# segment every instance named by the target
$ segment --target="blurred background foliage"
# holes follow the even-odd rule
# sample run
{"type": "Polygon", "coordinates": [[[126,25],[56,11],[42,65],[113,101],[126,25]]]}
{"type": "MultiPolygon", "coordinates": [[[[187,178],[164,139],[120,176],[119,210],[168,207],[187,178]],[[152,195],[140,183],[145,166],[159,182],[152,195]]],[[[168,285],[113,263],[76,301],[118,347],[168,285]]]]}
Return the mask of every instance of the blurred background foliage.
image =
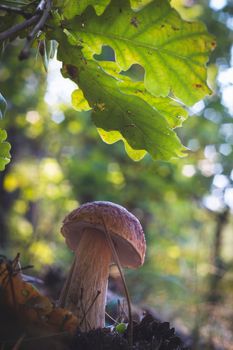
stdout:
{"type": "Polygon", "coordinates": [[[125,206],[139,218],[145,230],[148,246],[146,262],[138,271],[125,271],[133,302],[139,306],[153,308],[161,319],[170,320],[184,332],[192,336],[193,349],[233,349],[233,216],[233,66],[232,48],[233,26],[233,1],[227,0],[196,1],[192,0],[172,0],[172,4],[184,18],[191,20],[198,18],[205,22],[210,32],[216,36],[218,45],[209,62],[209,83],[214,90],[214,95],[198,103],[190,109],[191,116],[178,132],[183,142],[190,150],[186,158],[175,160],[171,163],[155,162],[148,157],[139,162],[134,162],[126,156],[122,142],[107,146],[101,141],[88,113],[80,113],[73,110],[70,101],[70,94],[76,86],[59,76],[59,63],[53,59],[49,65],[48,76],[44,71],[42,62],[35,56],[23,63],[18,61],[19,45],[15,43],[7,46],[1,57],[0,70],[1,91],[8,101],[7,115],[0,125],[6,128],[12,147],[12,161],[0,175],[0,252],[12,258],[21,251],[23,265],[34,264],[32,274],[40,276],[48,266],[55,266],[67,273],[73,256],[66,247],[63,238],[59,232],[62,220],[68,212],[84,202],[96,200],[109,200],[125,206]]]}

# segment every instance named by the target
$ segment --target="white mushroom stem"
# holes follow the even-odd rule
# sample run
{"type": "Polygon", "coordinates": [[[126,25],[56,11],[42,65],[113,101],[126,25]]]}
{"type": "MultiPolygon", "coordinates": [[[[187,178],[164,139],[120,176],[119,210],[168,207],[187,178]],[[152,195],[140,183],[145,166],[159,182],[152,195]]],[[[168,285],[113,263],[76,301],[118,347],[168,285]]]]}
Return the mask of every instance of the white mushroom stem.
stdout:
{"type": "Polygon", "coordinates": [[[104,234],[92,228],[88,228],[83,231],[82,236],[75,254],[75,261],[72,267],[61,295],[60,301],[62,305],[74,313],[77,317],[80,323],[80,328],[83,332],[92,329],[105,327],[105,310],[109,271],[109,266],[111,262],[111,251],[107,242],[104,234]]]}

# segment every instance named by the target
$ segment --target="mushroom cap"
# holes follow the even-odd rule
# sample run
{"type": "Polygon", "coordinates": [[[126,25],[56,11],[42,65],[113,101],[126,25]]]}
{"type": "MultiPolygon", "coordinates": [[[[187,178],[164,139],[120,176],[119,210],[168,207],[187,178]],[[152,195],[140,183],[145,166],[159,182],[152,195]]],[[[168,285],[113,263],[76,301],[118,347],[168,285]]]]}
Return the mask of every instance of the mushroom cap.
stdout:
{"type": "Polygon", "coordinates": [[[143,264],[145,255],[146,245],[145,239],[142,227],[138,219],[123,207],[114,203],[105,201],[94,201],[96,202],[87,203],[74,210],[69,214],[64,219],[61,231],[66,240],[67,245],[72,251],[76,251],[80,240],[86,228],[93,228],[93,235],[100,231],[105,234],[104,223],[113,240],[118,256],[122,266],[135,268],[143,264]]]}

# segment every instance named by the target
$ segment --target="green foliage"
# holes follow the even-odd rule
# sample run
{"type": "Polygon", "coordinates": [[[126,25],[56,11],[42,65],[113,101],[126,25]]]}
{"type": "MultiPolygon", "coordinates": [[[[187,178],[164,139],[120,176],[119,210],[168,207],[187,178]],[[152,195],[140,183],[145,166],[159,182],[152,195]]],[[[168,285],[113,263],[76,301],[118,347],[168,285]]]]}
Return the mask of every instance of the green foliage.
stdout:
{"type": "Polygon", "coordinates": [[[65,18],[70,19],[77,15],[80,15],[90,4],[94,7],[97,14],[97,15],[101,15],[110,1],[111,0],[83,0],[79,1],[75,0],[67,0],[66,2],[65,0],[63,7],[64,11],[63,14],[65,18]]]}
{"type": "Polygon", "coordinates": [[[132,149],[148,151],[155,159],[169,159],[181,154],[183,148],[175,133],[169,127],[169,125],[164,117],[139,97],[134,95],[122,94],[118,87],[118,82],[115,78],[108,75],[94,62],[90,60],[84,60],[82,56],[77,49],[73,49],[68,55],[63,51],[59,50],[59,57],[64,63],[63,74],[72,78],[80,87],[93,110],[92,118],[97,127],[106,131],[115,130],[119,132],[127,141],[132,149]]]}
{"type": "Polygon", "coordinates": [[[108,45],[114,49],[117,62],[122,70],[127,71],[135,62],[145,68],[145,86],[147,90],[156,96],[167,96],[171,92],[178,98],[188,105],[193,104],[210,92],[206,84],[206,70],[205,65],[208,59],[208,54],[215,45],[213,38],[209,36],[204,25],[199,22],[187,22],[181,19],[176,11],[172,9],[168,1],[155,0],[136,14],[126,0],[117,1],[112,1],[102,16],[97,16],[91,8],[79,17],[66,24],[69,29],[83,48],[84,55],[91,56],[96,53],[100,53],[103,45],[108,45]]]}
{"type": "MultiPolygon", "coordinates": [[[[39,52],[43,58],[44,65],[46,69],[50,55],[49,40],[56,40],[59,44],[59,58],[63,63],[63,74],[77,83],[82,92],[73,94],[74,108],[80,110],[91,107],[92,111],[92,118],[103,140],[110,144],[121,139],[129,156],[135,160],[142,159],[147,152],[155,159],[169,160],[176,157],[182,157],[185,150],[173,129],[181,126],[187,115],[183,105],[190,106],[211,93],[206,81],[207,74],[206,65],[210,51],[215,47],[215,40],[208,33],[204,24],[200,22],[189,22],[182,19],[176,10],[172,8],[168,0],[146,0],[142,1],[134,0],[80,0],[67,0],[63,2],[57,0],[52,5],[48,26],[44,26],[43,32],[39,37],[39,52]],[[129,71],[135,63],[143,69],[144,75],[140,77],[131,76],[129,71]],[[104,61],[98,56],[106,46],[113,50],[114,57],[106,56],[104,61]]],[[[24,11],[32,11],[39,4],[27,2],[25,6],[19,8],[24,11]]],[[[29,38],[30,31],[26,28],[20,32],[20,36],[29,38]]],[[[19,21],[20,16],[18,12],[15,17],[15,24],[19,21]]],[[[27,48],[20,57],[27,57],[27,48]]],[[[16,37],[19,33],[13,33],[12,37],[16,37]]],[[[11,14],[10,19],[14,18],[11,14]]]]}
{"type": "Polygon", "coordinates": [[[5,130],[0,129],[0,171],[4,170],[5,169],[5,165],[9,163],[10,161],[10,149],[11,147],[9,143],[5,141],[7,137],[7,134],[5,130]]]}
{"type": "Polygon", "coordinates": [[[115,329],[118,333],[122,334],[126,331],[127,327],[128,326],[124,323],[119,323],[115,328],[115,329]]]}
{"type": "MultiPolygon", "coordinates": [[[[62,22],[65,34],[67,35],[68,44],[60,33],[55,36],[59,43],[59,58],[65,66],[62,72],[77,83],[93,112],[92,119],[99,130],[103,140],[112,143],[119,140],[123,140],[127,153],[135,160],[141,159],[147,152],[155,159],[161,159],[168,160],[181,155],[184,149],[173,130],[182,124],[183,120],[187,118],[187,113],[174,97],[182,101],[187,105],[191,105],[210,92],[206,84],[206,69],[205,65],[208,59],[208,54],[215,44],[213,38],[209,36],[204,25],[198,22],[186,22],[180,18],[177,12],[171,8],[169,2],[156,0],[135,13],[127,1],[112,1],[102,15],[96,14],[92,7],[88,7],[85,12],[79,11],[80,16],[75,16],[78,12],[74,9],[73,15],[68,17],[73,19],[62,22]],[[141,65],[145,70],[144,82],[135,83],[129,78],[124,78],[120,71],[126,71],[135,63],[141,65]],[[95,54],[100,54],[104,44],[114,49],[116,62],[95,62],[95,54]]],[[[83,96],[81,96],[80,107],[83,102],[83,96]]],[[[77,97],[75,104],[77,110],[78,103],[77,97]]]]}

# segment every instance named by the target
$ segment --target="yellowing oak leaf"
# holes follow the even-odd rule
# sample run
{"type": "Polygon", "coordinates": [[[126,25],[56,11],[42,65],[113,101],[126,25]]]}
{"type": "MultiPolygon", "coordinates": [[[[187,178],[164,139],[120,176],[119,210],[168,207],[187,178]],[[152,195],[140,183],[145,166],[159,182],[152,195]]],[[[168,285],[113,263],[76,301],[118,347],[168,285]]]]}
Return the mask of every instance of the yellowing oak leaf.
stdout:
{"type": "Polygon", "coordinates": [[[82,44],[83,52],[86,57],[92,58],[94,54],[101,52],[103,45],[109,45],[115,52],[115,59],[122,70],[128,70],[133,63],[139,63],[145,70],[145,77],[144,81],[146,89],[155,96],[164,96],[173,95],[189,106],[193,104],[211,92],[206,83],[206,65],[210,51],[215,47],[215,41],[208,33],[204,24],[200,22],[188,22],[183,20],[176,11],[172,8],[167,0],[155,0],[136,12],[132,10],[128,0],[113,0],[101,16],[97,16],[93,8],[89,6],[83,14],[73,19],[69,24],[69,30],[82,44]]]}
{"type": "Polygon", "coordinates": [[[108,144],[112,144],[121,140],[123,141],[125,148],[126,152],[130,158],[134,160],[134,161],[138,161],[142,159],[146,154],[147,152],[144,150],[136,150],[131,147],[128,143],[126,139],[123,137],[119,131],[106,131],[100,128],[97,128],[99,134],[103,141],[108,144]]]}
{"type": "Polygon", "coordinates": [[[77,15],[81,14],[89,5],[93,6],[95,10],[97,15],[101,15],[110,1],[111,0],[66,0],[63,5],[64,7],[63,13],[64,17],[70,19],[77,15]]]}

